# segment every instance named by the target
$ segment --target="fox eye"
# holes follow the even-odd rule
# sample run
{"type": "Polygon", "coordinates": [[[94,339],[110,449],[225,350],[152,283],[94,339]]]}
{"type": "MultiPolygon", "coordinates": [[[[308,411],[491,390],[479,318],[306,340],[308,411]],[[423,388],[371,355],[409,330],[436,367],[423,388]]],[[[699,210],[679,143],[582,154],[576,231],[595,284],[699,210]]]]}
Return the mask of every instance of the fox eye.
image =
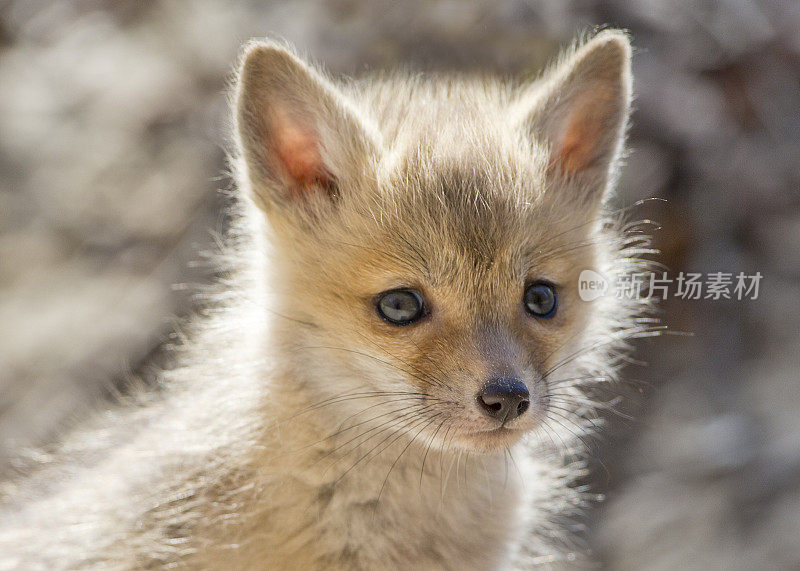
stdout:
{"type": "Polygon", "coordinates": [[[380,294],[377,300],[377,311],[382,318],[391,323],[397,325],[407,325],[416,321],[424,315],[425,309],[423,300],[418,292],[411,290],[393,290],[380,294]]]}
{"type": "Polygon", "coordinates": [[[532,315],[541,318],[550,318],[555,315],[557,307],[557,297],[553,286],[542,282],[536,282],[529,285],[526,289],[524,295],[524,303],[527,311],[532,315]]]}

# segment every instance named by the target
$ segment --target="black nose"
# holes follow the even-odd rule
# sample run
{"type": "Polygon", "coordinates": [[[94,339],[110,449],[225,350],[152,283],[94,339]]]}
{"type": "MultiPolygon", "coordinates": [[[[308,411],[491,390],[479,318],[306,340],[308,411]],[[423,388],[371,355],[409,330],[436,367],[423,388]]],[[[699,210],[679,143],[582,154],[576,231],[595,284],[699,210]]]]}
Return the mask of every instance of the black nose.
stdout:
{"type": "Polygon", "coordinates": [[[526,412],[530,404],[530,394],[525,384],[518,380],[507,378],[497,378],[489,381],[478,394],[477,400],[482,409],[491,417],[505,423],[509,422],[526,412]]]}

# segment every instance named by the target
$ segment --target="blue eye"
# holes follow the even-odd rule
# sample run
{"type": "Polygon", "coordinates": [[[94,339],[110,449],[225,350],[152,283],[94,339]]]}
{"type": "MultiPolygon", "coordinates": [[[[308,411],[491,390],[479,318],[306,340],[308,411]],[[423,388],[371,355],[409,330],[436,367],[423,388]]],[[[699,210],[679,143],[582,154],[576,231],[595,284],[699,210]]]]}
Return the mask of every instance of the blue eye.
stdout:
{"type": "Polygon", "coordinates": [[[387,321],[395,325],[407,325],[421,318],[425,312],[424,302],[420,294],[412,290],[391,290],[380,295],[377,301],[377,310],[380,316],[387,321]]]}
{"type": "Polygon", "coordinates": [[[557,297],[553,286],[542,282],[536,282],[529,285],[526,289],[524,295],[524,304],[529,314],[541,318],[550,318],[555,315],[557,307],[557,297]]]}

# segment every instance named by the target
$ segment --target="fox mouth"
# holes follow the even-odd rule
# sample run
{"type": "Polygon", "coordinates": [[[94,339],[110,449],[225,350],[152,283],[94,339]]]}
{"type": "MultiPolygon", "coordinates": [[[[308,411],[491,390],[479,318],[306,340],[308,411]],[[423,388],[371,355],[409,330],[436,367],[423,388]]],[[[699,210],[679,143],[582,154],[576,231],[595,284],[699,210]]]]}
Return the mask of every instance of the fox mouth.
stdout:
{"type": "Polygon", "coordinates": [[[520,433],[524,431],[518,429],[510,428],[504,425],[498,427],[489,429],[471,432],[468,434],[475,435],[484,435],[488,436],[493,435],[504,435],[514,433],[520,433]]]}
{"type": "Polygon", "coordinates": [[[483,430],[464,432],[458,436],[464,446],[473,450],[486,453],[501,451],[518,442],[527,431],[522,429],[512,428],[505,426],[499,426],[494,428],[483,430]]]}

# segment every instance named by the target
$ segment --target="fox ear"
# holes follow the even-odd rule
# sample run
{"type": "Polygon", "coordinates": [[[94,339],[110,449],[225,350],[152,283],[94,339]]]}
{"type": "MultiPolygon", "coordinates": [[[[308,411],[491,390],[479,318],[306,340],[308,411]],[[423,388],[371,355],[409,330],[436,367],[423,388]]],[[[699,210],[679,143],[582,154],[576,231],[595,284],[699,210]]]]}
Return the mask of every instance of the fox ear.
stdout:
{"type": "Polygon", "coordinates": [[[545,145],[549,152],[548,176],[556,187],[570,186],[571,192],[577,192],[582,200],[598,202],[604,198],[616,171],[616,165],[622,150],[631,102],[631,48],[627,36],[621,31],[605,30],[573,52],[544,78],[536,93],[533,109],[527,116],[526,126],[534,140],[545,145]]]}
{"type": "Polygon", "coordinates": [[[374,131],[369,130],[352,105],[333,84],[282,46],[264,41],[247,46],[239,72],[236,94],[236,129],[240,151],[253,198],[260,207],[268,212],[275,206],[337,198],[342,187],[353,183],[350,178],[366,172],[365,164],[375,156],[376,146],[374,131]]]}

